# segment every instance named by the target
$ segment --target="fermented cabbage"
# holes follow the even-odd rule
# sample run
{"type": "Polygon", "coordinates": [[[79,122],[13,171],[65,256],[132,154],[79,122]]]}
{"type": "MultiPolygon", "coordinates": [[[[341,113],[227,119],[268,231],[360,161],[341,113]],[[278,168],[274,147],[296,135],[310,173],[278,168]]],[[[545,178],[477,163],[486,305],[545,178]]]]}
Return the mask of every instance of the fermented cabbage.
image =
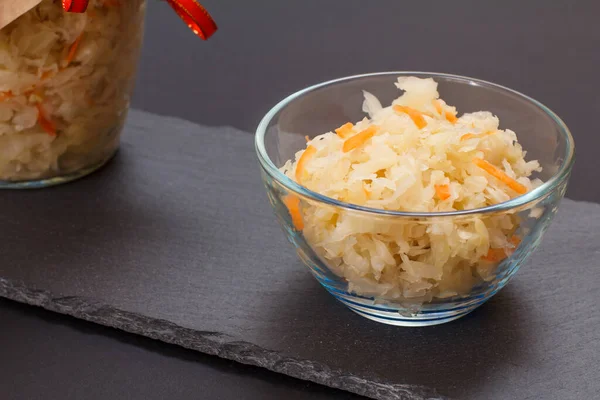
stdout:
{"type": "MultiPolygon", "coordinates": [[[[533,189],[543,183],[538,179],[530,179],[533,172],[541,170],[538,161],[525,161],[526,153],[519,144],[515,132],[499,128],[499,119],[488,111],[468,113],[458,117],[456,108],[440,100],[435,80],[401,76],[395,85],[405,93],[384,108],[373,94],[365,92],[363,109],[369,116],[354,124],[350,123],[308,140],[307,148],[296,153],[281,169],[288,177],[313,191],[340,201],[378,209],[409,212],[443,212],[481,208],[506,201],[533,189]]],[[[437,217],[417,218],[377,216],[305,200],[302,207],[289,207],[294,223],[314,249],[334,272],[348,281],[349,290],[358,294],[388,299],[413,299],[423,301],[466,294],[479,282],[494,279],[497,265],[512,253],[519,244],[520,217],[517,213],[474,214],[463,217],[437,217]]]]}
{"type": "Polygon", "coordinates": [[[9,181],[33,180],[68,174],[106,160],[117,149],[120,132],[128,107],[142,35],[144,0],[92,0],[85,14],[64,13],[59,1],[43,0],[40,4],[0,30],[0,180],[9,181]]]}

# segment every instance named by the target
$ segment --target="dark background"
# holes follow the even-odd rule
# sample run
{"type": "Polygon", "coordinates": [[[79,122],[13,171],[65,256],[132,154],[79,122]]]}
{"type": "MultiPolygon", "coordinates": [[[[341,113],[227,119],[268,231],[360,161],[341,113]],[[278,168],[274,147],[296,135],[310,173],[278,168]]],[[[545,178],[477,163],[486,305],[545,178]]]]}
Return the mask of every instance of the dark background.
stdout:
{"type": "MultiPolygon", "coordinates": [[[[390,70],[419,70],[454,73],[488,80],[514,88],[545,103],[565,120],[575,135],[578,157],[568,197],[581,200],[600,201],[596,152],[600,143],[593,119],[599,110],[600,30],[600,4],[597,0],[553,2],[543,0],[488,2],[477,1],[421,2],[395,0],[202,0],[221,28],[208,43],[195,38],[165,3],[151,0],[147,22],[147,34],[133,106],[160,114],[173,115],[208,125],[230,125],[252,132],[262,116],[281,98],[312,83],[352,74],[390,70]]],[[[204,398],[208,399],[350,398],[345,394],[177,348],[2,300],[0,304],[0,391],[4,399],[204,398]]]]}
{"type": "Polygon", "coordinates": [[[177,116],[207,125],[230,125],[252,133],[268,109],[287,95],[314,83],[349,75],[396,70],[442,72],[474,77],[507,86],[539,100],[557,113],[571,129],[576,141],[577,159],[568,195],[572,199],[600,202],[600,185],[590,184],[590,178],[599,178],[597,154],[600,143],[600,133],[593,119],[600,111],[600,27],[598,23],[600,4],[597,0],[573,1],[516,0],[500,1],[463,0],[445,1],[359,0],[203,0],[221,28],[211,40],[204,43],[195,37],[166,4],[151,1],[147,33],[134,106],[156,113],[177,116]]]}

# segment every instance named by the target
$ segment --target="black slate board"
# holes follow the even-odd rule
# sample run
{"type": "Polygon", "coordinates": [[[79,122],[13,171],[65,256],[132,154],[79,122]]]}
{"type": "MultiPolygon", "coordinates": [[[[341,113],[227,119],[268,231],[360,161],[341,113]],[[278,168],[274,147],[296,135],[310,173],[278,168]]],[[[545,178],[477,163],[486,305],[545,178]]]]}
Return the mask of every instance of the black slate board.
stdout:
{"type": "Polygon", "coordinates": [[[506,289],[474,313],[456,322],[436,327],[413,329],[384,326],[361,318],[334,301],[299,263],[277,226],[260,183],[251,136],[230,128],[206,128],[184,121],[138,112],[131,112],[121,153],[104,170],[76,183],[46,190],[1,192],[1,228],[0,295],[16,300],[219,356],[380,399],[483,398],[593,398],[600,389],[600,312],[595,302],[600,298],[598,264],[600,253],[600,205],[565,201],[540,250],[506,289]]]}
{"type": "Polygon", "coordinates": [[[364,400],[364,397],[275,373],[262,368],[245,365],[121,331],[0,298],[0,320],[3,328],[0,337],[0,353],[2,357],[0,384],[2,400],[251,400],[364,400]]]}

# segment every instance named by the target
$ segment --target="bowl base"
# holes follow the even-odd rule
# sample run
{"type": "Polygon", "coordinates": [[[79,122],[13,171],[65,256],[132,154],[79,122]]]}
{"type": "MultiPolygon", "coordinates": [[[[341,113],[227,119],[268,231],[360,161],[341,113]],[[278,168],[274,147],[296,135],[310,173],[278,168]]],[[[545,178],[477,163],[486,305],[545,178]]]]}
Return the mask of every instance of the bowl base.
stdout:
{"type": "Polygon", "coordinates": [[[442,324],[453,321],[457,319],[462,317],[472,311],[472,309],[467,312],[463,313],[450,317],[428,320],[425,321],[416,319],[412,320],[404,318],[394,318],[379,316],[375,315],[371,313],[364,313],[353,308],[349,308],[354,312],[361,316],[374,321],[385,324],[394,326],[407,327],[421,327],[432,326],[442,324]]]}
{"type": "Polygon", "coordinates": [[[484,298],[472,300],[462,305],[447,309],[435,309],[417,310],[411,311],[409,306],[405,308],[399,305],[391,305],[377,304],[368,299],[342,293],[326,286],[326,289],[339,301],[345,305],[351,310],[361,316],[377,322],[395,326],[410,327],[421,327],[437,325],[447,323],[462,317],[468,314],[484,303],[487,299],[484,298]]]}

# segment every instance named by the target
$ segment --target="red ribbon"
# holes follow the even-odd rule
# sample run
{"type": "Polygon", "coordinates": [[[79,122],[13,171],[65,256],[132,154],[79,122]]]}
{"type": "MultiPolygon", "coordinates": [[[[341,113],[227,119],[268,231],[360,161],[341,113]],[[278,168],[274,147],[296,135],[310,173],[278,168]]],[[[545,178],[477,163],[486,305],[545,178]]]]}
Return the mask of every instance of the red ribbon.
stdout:
{"type": "MultiPolygon", "coordinates": [[[[205,8],[200,5],[196,0],[166,0],[167,2],[194,33],[202,39],[205,40],[212,36],[218,28],[215,22],[205,8]]],[[[63,9],[69,12],[82,13],[86,11],[89,0],[62,0],[63,9]]]]}
{"type": "Polygon", "coordinates": [[[78,13],[82,13],[86,11],[88,4],[88,0],[62,0],[62,5],[64,10],[70,12],[78,13]]]}
{"type": "Polygon", "coordinates": [[[196,0],[167,0],[167,1],[175,11],[194,33],[202,39],[205,40],[212,36],[218,28],[215,22],[205,8],[200,5],[196,0]]]}

